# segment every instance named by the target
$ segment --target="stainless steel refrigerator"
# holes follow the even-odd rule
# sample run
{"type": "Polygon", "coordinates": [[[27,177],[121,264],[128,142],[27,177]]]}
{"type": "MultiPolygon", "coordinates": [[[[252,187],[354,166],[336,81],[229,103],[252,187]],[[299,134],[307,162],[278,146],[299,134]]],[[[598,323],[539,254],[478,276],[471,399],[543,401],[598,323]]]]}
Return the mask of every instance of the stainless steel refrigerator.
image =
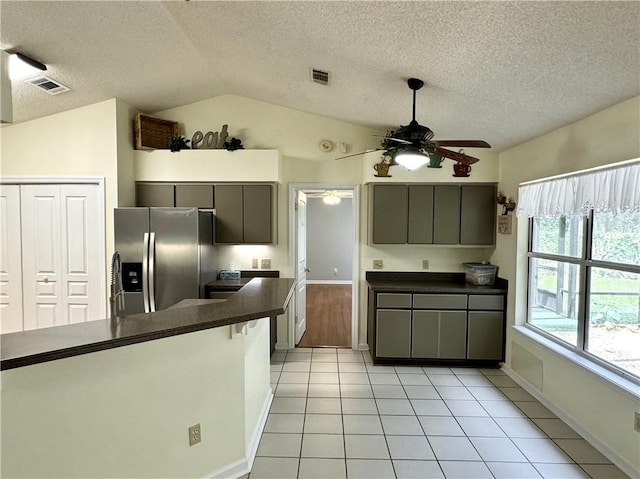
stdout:
{"type": "Polygon", "coordinates": [[[156,208],[136,207],[136,208],[114,208],[115,249],[120,255],[122,264],[121,269],[125,303],[124,315],[162,310],[175,304],[184,299],[204,298],[204,285],[217,277],[217,262],[213,241],[213,217],[211,212],[200,211],[195,208],[156,208]]]}

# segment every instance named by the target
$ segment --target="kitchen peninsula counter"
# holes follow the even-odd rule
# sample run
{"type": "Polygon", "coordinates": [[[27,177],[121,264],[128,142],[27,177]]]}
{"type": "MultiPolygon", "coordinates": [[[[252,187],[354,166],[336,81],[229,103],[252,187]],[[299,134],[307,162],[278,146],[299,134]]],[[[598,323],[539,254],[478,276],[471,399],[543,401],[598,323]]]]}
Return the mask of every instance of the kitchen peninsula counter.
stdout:
{"type": "Polygon", "coordinates": [[[209,304],[169,309],[153,313],[148,313],[33,330],[0,335],[1,352],[0,370],[6,370],[95,352],[244,322],[267,317],[274,318],[285,311],[293,294],[295,281],[287,278],[253,278],[234,295],[226,301],[209,304]]]}

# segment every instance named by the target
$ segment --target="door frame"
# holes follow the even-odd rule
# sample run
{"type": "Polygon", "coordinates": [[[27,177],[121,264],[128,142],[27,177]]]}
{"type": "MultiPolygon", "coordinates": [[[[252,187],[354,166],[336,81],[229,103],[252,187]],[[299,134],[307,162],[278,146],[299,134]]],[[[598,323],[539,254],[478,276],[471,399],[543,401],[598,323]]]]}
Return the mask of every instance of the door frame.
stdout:
{"type": "MultiPolygon", "coordinates": [[[[297,224],[295,212],[295,205],[298,191],[325,189],[323,190],[349,190],[353,192],[352,205],[353,212],[354,234],[352,240],[353,244],[352,275],[351,342],[351,347],[354,351],[359,349],[359,284],[360,280],[359,267],[360,252],[359,248],[360,236],[360,185],[354,184],[345,185],[321,183],[289,183],[288,211],[289,235],[288,241],[289,253],[289,267],[293,274],[297,275],[296,264],[296,248],[297,224]]],[[[287,322],[288,345],[289,349],[295,349],[295,315],[289,307],[287,322]]]]}
{"type": "Polygon", "coordinates": [[[103,313],[104,318],[108,318],[107,303],[107,269],[106,242],[105,179],[105,177],[40,177],[36,176],[28,177],[16,177],[0,177],[0,185],[58,185],[67,184],[71,185],[80,184],[95,185],[99,188],[98,195],[98,201],[99,217],[97,218],[99,234],[99,249],[104,260],[100,262],[102,270],[99,272],[100,278],[100,284],[101,296],[99,299],[103,313]]]}

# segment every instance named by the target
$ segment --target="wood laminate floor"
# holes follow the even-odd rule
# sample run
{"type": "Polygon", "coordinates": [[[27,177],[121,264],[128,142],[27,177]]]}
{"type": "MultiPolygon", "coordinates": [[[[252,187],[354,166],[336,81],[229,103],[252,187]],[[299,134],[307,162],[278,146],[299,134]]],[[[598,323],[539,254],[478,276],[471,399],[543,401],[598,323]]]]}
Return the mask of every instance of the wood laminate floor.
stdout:
{"type": "Polygon", "coordinates": [[[318,347],[323,346],[350,347],[351,341],[351,325],[352,285],[329,285],[307,284],[306,308],[307,322],[306,331],[297,347],[318,347]]]}

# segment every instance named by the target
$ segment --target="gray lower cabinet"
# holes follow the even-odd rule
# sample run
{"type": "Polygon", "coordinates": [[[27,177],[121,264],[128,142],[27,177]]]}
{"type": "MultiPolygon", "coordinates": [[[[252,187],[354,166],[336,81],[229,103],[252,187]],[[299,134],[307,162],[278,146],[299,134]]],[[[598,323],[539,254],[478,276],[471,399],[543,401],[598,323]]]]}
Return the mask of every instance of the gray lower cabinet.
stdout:
{"type": "Polygon", "coordinates": [[[504,352],[504,294],[481,294],[439,293],[381,293],[375,293],[375,358],[477,360],[502,361],[504,352]]]}
{"type": "Polygon", "coordinates": [[[505,297],[502,295],[469,295],[469,305],[468,322],[469,338],[467,346],[467,356],[470,359],[495,360],[501,360],[503,356],[504,332],[504,305],[505,297]]]}
{"type": "Polygon", "coordinates": [[[411,358],[411,325],[412,319],[410,310],[391,310],[378,310],[376,313],[376,354],[378,357],[401,358],[411,358]]]}
{"type": "Polygon", "coordinates": [[[467,348],[467,359],[501,360],[503,348],[503,322],[504,324],[503,312],[499,311],[470,311],[468,314],[468,322],[469,338],[467,348]]]}
{"type": "Polygon", "coordinates": [[[412,357],[417,358],[460,359],[466,359],[467,315],[466,311],[448,311],[414,310],[412,314],[413,325],[412,348],[412,357]]]}

